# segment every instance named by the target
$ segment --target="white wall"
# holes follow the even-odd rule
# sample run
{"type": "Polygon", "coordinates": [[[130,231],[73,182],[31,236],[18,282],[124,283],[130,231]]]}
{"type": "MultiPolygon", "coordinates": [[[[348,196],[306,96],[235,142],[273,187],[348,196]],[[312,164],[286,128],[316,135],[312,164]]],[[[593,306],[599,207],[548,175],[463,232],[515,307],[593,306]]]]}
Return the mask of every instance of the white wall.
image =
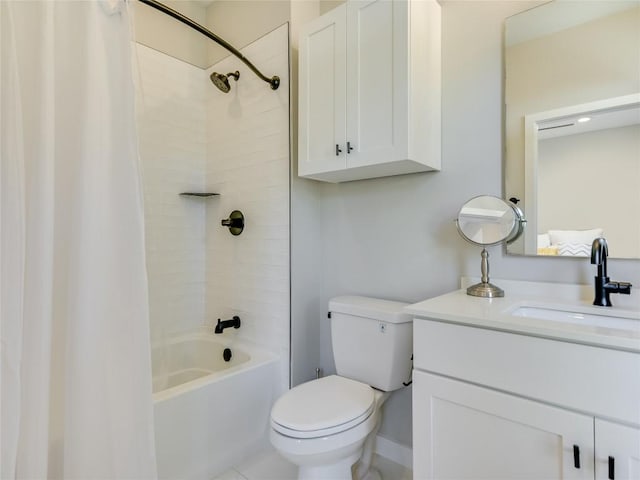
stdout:
{"type": "Polygon", "coordinates": [[[320,14],[323,14],[331,10],[344,3],[345,3],[346,0],[319,0],[319,8],[320,14]]]}
{"type": "MultiPolygon", "coordinates": [[[[206,12],[206,26],[215,33],[239,50],[257,39],[290,20],[290,1],[286,0],[216,0],[210,4],[206,12]]],[[[207,57],[208,65],[212,65],[229,55],[228,51],[212,42],[208,42],[207,57]]],[[[248,57],[251,62],[268,77],[274,75],[265,70],[266,66],[260,58],[248,57]]]]}
{"type": "Polygon", "coordinates": [[[319,339],[320,323],[315,321],[317,313],[323,308],[318,294],[322,287],[322,246],[323,237],[322,226],[319,221],[321,208],[319,199],[321,183],[297,177],[298,144],[297,140],[298,100],[298,70],[299,30],[301,26],[319,15],[319,1],[294,2],[291,5],[291,133],[291,273],[292,277],[291,288],[291,385],[294,386],[314,378],[316,368],[320,368],[320,351],[321,345],[319,339]]]}
{"type": "Polygon", "coordinates": [[[582,230],[602,227],[608,243],[610,256],[620,258],[640,258],[640,214],[633,216],[632,212],[640,212],[640,125],[627,126],[594,131],[577,135],[570,135],[546,139],[539,142],[538,151],[538,233],[545,233],[549,230],[582,230]],[[580,176],[580,182],[575,181],[576,174],[580,176]],[[580,199],[579,205],[574,199],[580,199]]]}
{"type": "MultiPolygon", "coordinates": [[[[136,1],[131,3],[133,11],[135,37],[137,42],[155,49],[182,61],[204,68],[209,65],[207,56],[210,41],[203,35],[169,16],[149,6],[136,1]]],[[[162,3],[201,24],[206,26],[206,8],[201,2],[186,0],[162,0],[162,3]]]]}
{"type": "Polygon", "coordinates": [[[140,155],[141,159],[145,208],[145,230],[152,342],[161,341],[166,336],[203,325],[204,319],[205,265],[204,238],[205,200],[180,197],[179,193],[187,191],[201,191],[204,185],[206,118],[204,101],[206,80],[201,69],[142,45],[137,45],[139,80],[137,102],[140,155]]]}
{"type": "Polygon", "coordinates": [[[268,71],[281,76],[281,85],[275,92],[234,57],[228,57],[206,71],[207,76],[213,71],[224,72],[240,70],[239,81],[231,80],[231,91],[224,95],[206,79],[207,141],[206,189],[221,194],[208,202],[206,213],[206,262],[207,278],[206,311],[207,323],[212,325],[217,318],[226,319],[238,314],[243,324],[239,330],[225,330],[225,338],[236,338],[256,344],[278,353],[281,359],[279,392],[289,387],[289,284],[289,87],[288,76],[289,62],[288,24],[277,29],[242,49],[242,53],[261,62],[268,71]],[[219,223],[234,210],[241,210],[245,216],[245,230],[240,236],[234,236],[219,223]]]}
{"type": "MultiPolygon", "coordinates": [[[[321,348],[320,364],[327,374],[334,370],[326,308],[329,297],[339,294],[361,294],[414,302],[456,289],[461,275],[479,275],[480,250],[464,242],[458,235],[453,221],[461,205],[471,197],[481,194],[502,195],[502,36],[504,19],[540,2],[496,1],[442,1],[443,39],[442,171],[331,185],[320,185],[321,215],[318,221],[324,236],[322,255],[324,266],[321,292],[307,292],[321,306],[314,321],[319,324],[321,348]]],[[[552,259],[505,256],[500,246],[490,248],[492,277],[540,281],[590,283],[594,274],[593,267],[584,259],[552,259]]],[[[393,395],[387,404],[381,435],[405,445],[411,445],[411,413],[410,388],[393,395]]],[[[637,261],[611,260],[609,268],[612,278],[640,283],[640,269],[637,261]]],[[[297,271],[292,272],[294,283],[297,271]]]]}

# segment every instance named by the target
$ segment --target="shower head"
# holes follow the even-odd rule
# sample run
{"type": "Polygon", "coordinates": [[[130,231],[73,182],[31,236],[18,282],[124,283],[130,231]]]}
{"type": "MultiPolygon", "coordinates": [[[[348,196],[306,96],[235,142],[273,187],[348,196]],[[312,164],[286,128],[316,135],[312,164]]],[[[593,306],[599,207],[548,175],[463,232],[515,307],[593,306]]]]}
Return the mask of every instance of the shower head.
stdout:
{"type": "Polygon", "coordinates": [[[239,71],[235,71],[227,74],[222,74],[214,72],[209,76],[213,84],[220,90],[225,93],[228,93],[230,90],[230,85],[228,77],[233,77],[237,81],[240,75],[239,71]]]}

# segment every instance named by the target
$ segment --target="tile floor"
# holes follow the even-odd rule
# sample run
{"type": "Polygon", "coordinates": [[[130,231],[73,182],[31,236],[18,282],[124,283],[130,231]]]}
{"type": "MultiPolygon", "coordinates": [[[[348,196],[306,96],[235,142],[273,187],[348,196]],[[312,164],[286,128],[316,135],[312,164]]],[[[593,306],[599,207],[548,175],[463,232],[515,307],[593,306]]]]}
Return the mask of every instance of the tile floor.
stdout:
{"type": "MultiPolygon", "coordinates": [[[[296,480],[297,470],[295,466],[284,459],[272,448],[259,454],[230,470],[211,480],[296,480]]],[[[412,480],[412,471],[401,465],[375,454],[373,464],[380,471],[383,480],[412,480]]]]}

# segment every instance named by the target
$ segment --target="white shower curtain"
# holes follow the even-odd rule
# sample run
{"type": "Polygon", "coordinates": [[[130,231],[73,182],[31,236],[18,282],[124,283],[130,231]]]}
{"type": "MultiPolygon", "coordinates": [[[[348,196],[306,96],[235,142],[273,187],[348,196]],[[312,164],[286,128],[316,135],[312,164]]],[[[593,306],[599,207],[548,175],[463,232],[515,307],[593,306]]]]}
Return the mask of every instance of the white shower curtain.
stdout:
{"type": "Polygon", "coordinates": [[[138,166],[128,12],[124,0],[82,1],[0,1],[0,92],[0,201],[1,439],[0,478],[62,478],[139,479],[155,477],[147,284],[145,269],[142,198],[138,166]]]}

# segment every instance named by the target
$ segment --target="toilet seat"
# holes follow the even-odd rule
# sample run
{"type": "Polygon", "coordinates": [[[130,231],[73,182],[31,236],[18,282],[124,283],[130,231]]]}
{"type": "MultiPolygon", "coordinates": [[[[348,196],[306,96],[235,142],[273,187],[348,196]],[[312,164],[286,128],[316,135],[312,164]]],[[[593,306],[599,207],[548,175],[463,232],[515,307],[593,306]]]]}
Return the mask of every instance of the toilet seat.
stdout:
{"type": "Polygon", "coordinates": [[[271,425],[274,430],[283,435],[299,439],[318,438],[343,432],[357,426],[371,416],[375,409],[375,396],[374,391],[370,386],[357,381],[334,375],[308,382],[295,387],[278,399],[271,411],[271,425]]]}

